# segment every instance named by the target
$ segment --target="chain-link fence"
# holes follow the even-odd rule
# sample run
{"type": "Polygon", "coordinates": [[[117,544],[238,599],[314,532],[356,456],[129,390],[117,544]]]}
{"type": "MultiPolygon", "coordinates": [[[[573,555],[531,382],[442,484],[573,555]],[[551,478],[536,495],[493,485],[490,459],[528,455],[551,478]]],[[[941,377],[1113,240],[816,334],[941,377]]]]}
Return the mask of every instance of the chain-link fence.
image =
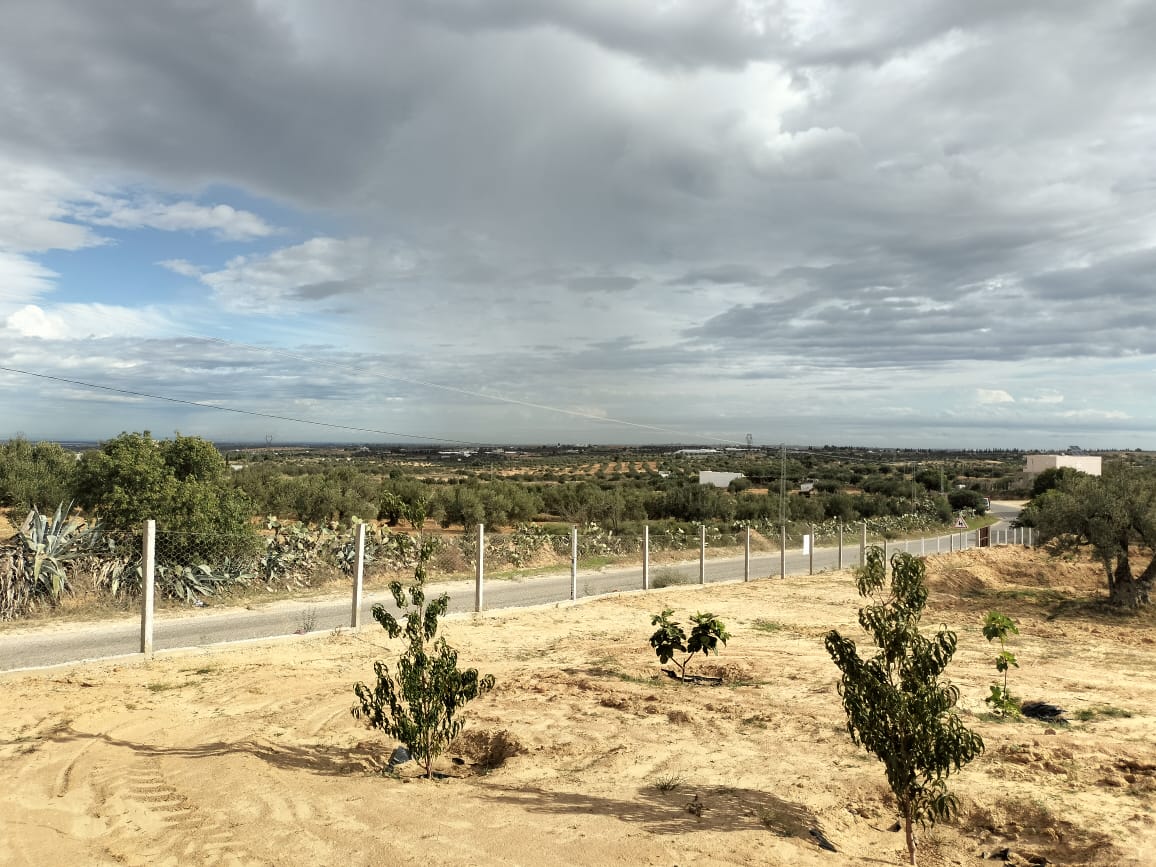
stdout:
{"type": "MultiPolygon", "coordinates": [[[[985,537],[960,532],[926,535],[920,515],[877,517],[846,526],[835,520],[812,524],[794,522],[782,527],[773,522],[695,524],[668,521],[611,528],[593,524],[577,527],[576,561],[572,527],[563,524],[525,525],[501,532],[484,532],[483,560],[487,574],[565,573],[566,568],[641,565],[644,555],[655,565],[700,559],[767,555],[800,549],[806,536],[809,549],[838,546],[834,567],[857,565],[861,545],[885,542],[919,554],[941,553],[976,544],[1032,544],[1029,528],[1002,528],[985,537]]],[[[236,534],[180,533],[158,528],[155,539],[155,591],[159,599],[194,604],[239,590],[265,589],[281,592],[323,585],[353,576],[357,553],[354,529],[269,520],[248,532],[236,534]]],[[[113,598],[130,599],[140,596],[144,567],[140,538],[104,539],[79,520],[59,516],[36,516],[11,543],[0,547],[0,619],[20,618],[39,603],[51,604],[78,587],[113,598]]],[[[366,525],[363,574],[368,581],[410,577],[416,565],[421,535],[385,525],[366,525]]],[[[423,536],[433,549],[427,570],[430,581],[474,578],[478,559],[478,528],[461,531],[431,531],[423,536]]]]}

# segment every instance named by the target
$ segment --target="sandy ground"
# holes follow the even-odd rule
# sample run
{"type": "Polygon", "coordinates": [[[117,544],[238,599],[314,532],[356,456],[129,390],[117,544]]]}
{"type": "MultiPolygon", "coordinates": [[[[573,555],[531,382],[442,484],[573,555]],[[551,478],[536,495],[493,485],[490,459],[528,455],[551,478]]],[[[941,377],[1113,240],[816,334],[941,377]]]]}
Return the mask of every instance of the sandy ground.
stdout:
{"type": "MultiPolygon", "coordinates": [[[[579,604],[451,619],[442,627],[465,661],[497,676],[497,689],[470,705],[468,728],[434,782],[416,778],[412,761],[393,775],[382,771],[394,744],[350,717],[353,682],[372,679],[372,660],[390,657],[389,642],[380,628],[164,655],[149,663],[100,663],[0,676],[4,705],[0,736],[5,782],[0,800],[0,864],[303,864],[843,865],[903,863],[906,853],[879,763],[850,743],[821,636],[831,627],[854,633],[858,599],[847,573],[629,594],[579,604]],[[691,669],[724,676],[724,686],[683,685],[662,676],[648,644],[649,615],[665,606],[684,614],[709,609],[726,620],[733,637],[720,656],[691,669]],[[493,770],[478,766],[490,743],[503,737],[521,748],[493,770]],[[839,851],[821,850],[815,832],[839,851]],[[687,811],[697,795],[701,816],[687,811]]],[[[949,673],[962,692],[961,713],[986,741],[986,753],[951,779],[963,806],[957,821],[920,833],[920,864],[972,864],[1008,846],[1012,863],[1156,865],[1156,617],[1114,617],[1090,600],[1102,584],[1095,568],[1021,549],[946,554],[929,561],[933,592],[925,629],[944,622],[959,632],[960,647],[949,673]],[[979,624],[993,606],[1015,617],[1022,629],[1011,645],[1023,666],[1011,673],[1014,694],[1059,703],[1072,719],[1067,727],[992,718],[982,700],[995,673],[979,624]]]]}

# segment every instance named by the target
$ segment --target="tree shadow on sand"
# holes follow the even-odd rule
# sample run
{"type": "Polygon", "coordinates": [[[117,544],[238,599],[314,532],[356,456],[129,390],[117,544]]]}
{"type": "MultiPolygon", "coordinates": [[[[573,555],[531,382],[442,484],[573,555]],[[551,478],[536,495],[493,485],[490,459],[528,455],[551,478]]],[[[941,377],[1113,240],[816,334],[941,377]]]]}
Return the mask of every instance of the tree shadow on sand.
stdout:
{"type": "Polygon", "coordinates": [[[78,731],[66,724],[57,726],[37,738],[42,742],[65,743],[84,741],[98,741],[110,746],[129,750],[139,755],[162,758],[200,759],[232,755],[250,755],[274,766],[290,770],[306,771],[325,776],[346,776],[368,772],[379,772],[386,764],[380,745],[369,743],[360,743],[353,747],[321,743],[302,744],[280,743],[269,743],[248,739],[231,742],[217,741],[185,746],[169,746],[144,743],[116,737],[104,732],[91,733],[78,731]]]}

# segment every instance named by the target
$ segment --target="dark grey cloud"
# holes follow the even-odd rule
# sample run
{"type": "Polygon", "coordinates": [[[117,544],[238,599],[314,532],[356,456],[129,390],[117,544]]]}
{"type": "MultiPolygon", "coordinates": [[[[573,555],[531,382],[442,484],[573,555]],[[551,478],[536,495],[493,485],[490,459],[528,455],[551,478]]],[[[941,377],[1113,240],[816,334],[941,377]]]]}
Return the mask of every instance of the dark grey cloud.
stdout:
{"type": "MultiPolygon", "coordinates": [[[[767,3],[692,0],[630,4],[601,0],[396,0],[359,4],[198,0],[158,2],[43,0],[7,9],[0,35],[0,156],[164,190],[224,183],[334,219],[361,241],[335,237],[224,263],[194,262],[209,300],[244,315],[287,308],[346,315],[362,344],[402,359],[426,354],[414,374],[592,402],[596,392],[631,407],[612,374],[636,374],[636,394],[665,393],[671,376],[740,388],[779,382],[790,365],[819,378],[849,368],[925,377],[972,362],[1034,372],[1033,362],[1143,357],[1156,352],[1151,215],[1156,212],[1156,5],[1118,0],[1091,5],[1077,0],[767,3]],[[583,373],[585,386],[551,384],[568,371],[583,373]]],[[[313,395],[312,379],[273,393],[313,395]]]]}
{"type": "Polygon", "coordinates": [[[631,289],[639,282],[637,278],[625,276],[604,275],[606,276],[582,276],[569,278],[566,282],[568,288],[580,292],[622,292],[631,289]]]}
{"type": "Polygon", "coordinates": [[[337,296],[361,292],[362,287],[353,281],[326,281],[320,283],[310,284],[297,287],[290,292],[293,297],[305,300],[323,300],[337,296]]]}
{"type": "Polygon", "coordinates": [[[750,6],[733,0],[680,0],[664,4],[626,4],[612,0],[560,0],[546,4],[529,0],[408,0],[403,4],[413,16],[461,33],[487,30],[560,29],[614,51],[619,51],[657,64],[678,67],[708,65],[734,67],[767,55],[778,40],[749,28],[750,6]]]}
{"type": "Polygon", "coordinates": [[[758,286],[767,282],[769,278],[758,269],[750,265],[737,263],[728,263],[696,268],[674,277],[669,281],[673,285],[714,284],[719,285],[741,284],[758,286]]]}

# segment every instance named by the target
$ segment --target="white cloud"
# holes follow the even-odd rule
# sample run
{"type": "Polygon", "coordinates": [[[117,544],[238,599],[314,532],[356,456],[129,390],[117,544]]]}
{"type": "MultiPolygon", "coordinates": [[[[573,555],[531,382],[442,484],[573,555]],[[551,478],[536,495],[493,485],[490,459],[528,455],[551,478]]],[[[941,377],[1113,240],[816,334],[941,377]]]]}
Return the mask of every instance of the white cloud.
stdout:
{"type": "Polygon", "coordinates": [[[36,305],[27,305],[6,316],[3,329],[11,337],[19,337],[69,341],[116,336],[149,337],[172,332],[173,328],[165,316],[153,310],[94,303],[67,303],[46,309],[36,305]]]}
{"type": "Polygon", "coordinates": [[[1128,412],[1117,410],[1079,409],[1081,410],[1068,410],[1057,414],[1062,418],[1076,420],[1126,420],[1131,418],[1128,412]]]}
{"type": "Polygon", "coordinates": [[[982,405],[990,405],[1014,403],[1015,399],[1005,390],[976,388],[976,402],[982,405]]]}
{"type": "Polygon", "coordinates": [[[180,275],[192,278],[198,278],[202,276],[203,272],[201,268],[184,259],[171,259],[160,261],[156,264],[180,275]]]}
{"type": "Polygon", "coordinates": [[[37,164],[5,158],[0,152],[0,187],[3,191],[0,201],[0,250],[34,253],[50,250],[74,250],[102,243],[100,238],[84,226],[68,221],[71,213],[67,204],[72,199],[86,195],[84,187],[60,171],[37,164]]]}
{"type": "Polygon", "coordinates": [[[419,274],[422,256],[417,251],[398,242],[374,241],[365,237],[342,238],[316,237],[302,243],[277,249],[269,253],[237,256],[215,271],[201,268],[185,260],[169,260],[160,264],[180,274],[197,277],[213,291],[215,299],[225,308],[237,312],[275,314],[293,314],[325,302],[360,296],[373,288],[387,293],[419,274]]]}
{"type": "Polygon", "coordinates": [[[1054,390],[1042,390],[1034,396],[1021,398],[1020,402],[1025,404],[1040,405],[1053,405],[1063,403],[1065,398],[1063,394],[1054,390]]]}
{"type": "Polygon", "coordinates": [[[57,274],[27,256],[0,251],[0,315],[9,305],[27,302],[51,291],[57,274]]]}
{"type": "Polygon", "coordinates": [[[236,209],[226,204],[204,205],[189,201],[166,202],[153,199],[131,200],[101,195],[96,205],[77,208],[77,217],[93,225],[125,229],[151,228],[166,231],[207,231],[224,240],[243,241],[266,237],[274,233],[275,229],[262,218],[248,211],[236,209]]]}

